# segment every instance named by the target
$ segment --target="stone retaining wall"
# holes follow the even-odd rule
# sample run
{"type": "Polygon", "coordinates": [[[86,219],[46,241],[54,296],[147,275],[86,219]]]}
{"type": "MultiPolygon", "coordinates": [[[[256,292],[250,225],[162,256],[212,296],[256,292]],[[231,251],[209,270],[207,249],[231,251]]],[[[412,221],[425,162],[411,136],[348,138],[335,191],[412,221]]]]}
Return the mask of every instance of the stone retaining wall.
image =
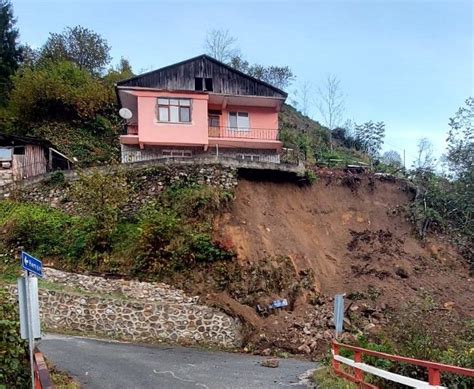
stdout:
{"type": "Polygon", "coordinates": [[[1,163],[0,161],[0,187],[11,184],[13,181],[12,169],[11,168],[7,169],[2,168],[1,163]]]}
{"type": "Polygon", "coordinates": [[[175,342],[189,344],[213,345],[226,348],[237,347],[241,344],[241,325],[239,321],[216,309],[200,304],[197,297],[189,297],[182,291],[161,283],[149,283],[121,280],[107,280],[103,278],[67,273],[51,269],[45,269],[47,282],[39,288],[40,311],[43,328],[49,330],[72,331],[89,335],[99,335],[112,338],[142,342],[175,342]]]}
{"type": "MultiPolygon", "coordinates": [[[[183,183],[215,186],[225,190],[231,190],[238,185],[236,168],[222,166],[218,164],[210,165],[186,164],[169,164],[171,165],[140,166],[117,166],[97,169],[106,174],[113,174],[120,169],[124,169],[129,184],[130,192],[129,200],[122,210],[126,214],[132,214],[146,203],[155,199],[165,187],[178,183],[183,183]]],[[[65,183],[61,185],[49,185],[48,180],[30,185],[23,183],[20,188],[16,188],[16,195],[21,196],[22,201],[28,201],[50,205],[73,213],[75,206],[69,194],[70,182],[77,180],[77,172],[65,172],[65,183]]],[[[11,193],[7,191],[2,197],[9,197],[11,193]]]]}

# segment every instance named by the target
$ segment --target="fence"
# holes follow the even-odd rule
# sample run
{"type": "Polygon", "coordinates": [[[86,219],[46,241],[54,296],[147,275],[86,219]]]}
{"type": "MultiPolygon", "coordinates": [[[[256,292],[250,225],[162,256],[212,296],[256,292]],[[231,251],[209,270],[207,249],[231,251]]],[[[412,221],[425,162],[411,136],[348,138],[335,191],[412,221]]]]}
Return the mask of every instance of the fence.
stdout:
{"type": "Polygon", "coordinates": [[[47,366],[42,353],[37,349],[35,349],[34,356],[34,370],[35,388],[40,389],[54,389],[55,387],[52,382],[47,366]]]}
{"type": "Polygon", "coordinates": [[[209,137],[219,138],[242,139],[269,140],[278,140],[279,129],[252,128],[246,128],[220,127],[209,127],[209,137]]]}
{"type": "Polygon", "coordinates": [[[450,373],[470,377],[474,377],[474,369],[464,368],[399,356],[384,353],[353,346],[342,344],[337,342],[333,342],[332,349],[332,364],[334,372],[339,376],[355,383],[361,388],[379,389],[378,387],[364,381],[364,372],[398,383],[415,388],[445,388],[441,383],[441,372],[450,373]],[[363,355],[371,356],[391,361],[405,363],[422,367],[428,369],[428,382],[415,379],[397,374],[363,363],[363,355]],[[344,357],[339,354],[341,349],[349,350],[354,352],[354,359],[344,357]],[[341,363],[350,367],[353,369],[353,375],[341,370],[341,363]]]}

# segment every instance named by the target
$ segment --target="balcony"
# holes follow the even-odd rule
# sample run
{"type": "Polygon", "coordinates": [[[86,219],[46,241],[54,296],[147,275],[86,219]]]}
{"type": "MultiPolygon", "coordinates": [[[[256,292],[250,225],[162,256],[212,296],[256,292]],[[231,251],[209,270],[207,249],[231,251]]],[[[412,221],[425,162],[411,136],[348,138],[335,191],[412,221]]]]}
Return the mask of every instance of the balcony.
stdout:
{"type": "Polygon", "coordinates": [[[120,136],[120,142],[121,144],[130,145],[137,145],[139,144],[138,135],[138,125],[134,124],[130,124],[125,127],[125,133],[120,136]]]}
{"type": "Polygon", "coordinates": [[[247,128],[249,129],[226,127],[209,127],[209,138],[241,139],[261,140],[278,141],[278,136],[279,130],[277,129],[247,128]]]}
{"type": "Polygon", "coordinates": [[[250,128],[246,129],[241,128],[223,127],[209,127],[208,131],[209,141],[209,146],[216,146],[228,148],[264,149],[279,151],[281,151],[282,146],[282,142],[278,140],[279,136],[279,129],[250,128]]]}

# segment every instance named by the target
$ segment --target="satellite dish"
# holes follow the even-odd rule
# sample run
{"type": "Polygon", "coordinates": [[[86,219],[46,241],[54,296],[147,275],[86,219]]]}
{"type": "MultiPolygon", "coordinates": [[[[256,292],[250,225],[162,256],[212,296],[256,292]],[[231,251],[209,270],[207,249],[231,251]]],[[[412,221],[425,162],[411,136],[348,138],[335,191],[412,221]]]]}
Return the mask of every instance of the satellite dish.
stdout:
{"type": "Polygon", "coordinates": [[[123,119],[128,120],[132,118],[133,114],[131,110],[127,108],[122,108],[119,110],[119,114],[123,119]]]}

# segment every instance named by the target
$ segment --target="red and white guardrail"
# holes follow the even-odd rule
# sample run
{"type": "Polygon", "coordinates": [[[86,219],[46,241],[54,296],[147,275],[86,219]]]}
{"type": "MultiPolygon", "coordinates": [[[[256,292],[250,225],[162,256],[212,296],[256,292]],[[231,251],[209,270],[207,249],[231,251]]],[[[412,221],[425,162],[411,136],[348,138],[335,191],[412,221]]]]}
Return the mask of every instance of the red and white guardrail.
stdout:
{"type": "Polygon", "coordinates": [[[379,389],[377,386],[364,382],[364,372],[398,383],[402,384],[415,388],[445,388],[441,383],[441,373],[450,373],[463,376],[474,377],[474,370],[455,366],[431,362],[410,358],[379,352],[335,342],[332,343],[332,364],[334,372],[339,376],[355,383],[361,388],[379,389]],[[379,358],[396,362],[400,362],[423,367],[428,369],[428,382],[396,374],[367,364],[362,362],[363,355],[373,356],[379,358]],[[354,359],[344,357],[339,354],[341,349],[349,350],[354,352],[354,359]],[[353,369],[353,375],[341,370],[341,364],[347,365],[353,369]]]}
{"type": "Polygon", "coordinates": [[[34,373],[35,389],[54,389],[55,387],[51,379],[43,354],[37,349],[35,349],[34,356],[34,373]]]}

